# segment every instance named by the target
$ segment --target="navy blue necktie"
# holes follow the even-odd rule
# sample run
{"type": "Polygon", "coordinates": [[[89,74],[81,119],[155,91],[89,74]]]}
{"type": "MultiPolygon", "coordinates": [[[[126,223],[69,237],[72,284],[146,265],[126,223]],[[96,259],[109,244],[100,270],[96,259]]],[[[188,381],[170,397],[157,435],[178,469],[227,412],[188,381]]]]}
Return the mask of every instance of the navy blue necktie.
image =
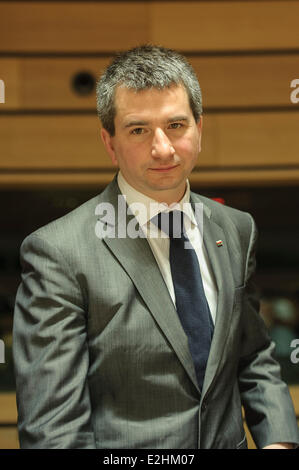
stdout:
{"type": "Polygon", "coordinates": [[[204,290],[197,255],[184,231],[183,213],[177,210],[167,213],[159,213],[152,221],[162,230],[169,235],[170,241],[170,245],[169,258],[176,302],[177,311],[183,328],[188,338],[189,348],[194,364],[197,379],[200,389],[202,388],[214,327],[204,290]]]}

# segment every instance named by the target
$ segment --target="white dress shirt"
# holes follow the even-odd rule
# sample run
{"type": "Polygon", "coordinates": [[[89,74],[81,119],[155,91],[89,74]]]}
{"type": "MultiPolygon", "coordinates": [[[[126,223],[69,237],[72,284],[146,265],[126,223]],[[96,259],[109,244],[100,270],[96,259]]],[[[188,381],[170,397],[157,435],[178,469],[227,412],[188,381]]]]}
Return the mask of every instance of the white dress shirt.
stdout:
{"type": "Polygon", "coordinates": [[[216,285],[205,247],[203,241],[202,232],[197,222],[192,208],[190,202],[190,185],[187,179],[187,187],[183,198],[176,204],[169,206],[165,203],[159,203],[133,188],[125,179],[119,170],[117,180],[121,193],[126,197],[126,201],[131,211],[135,216],[144,235],[147,239],[151,248],[167,287],[172,300],[175,306],[175,296],[171,273],[169,258],[169,237],[158,229],[151,219],[160,212],[172,210],[181,210],[184,214],[184,222],[188,238],[197,255],[198,259],[205,293],[209,306],[213,321],[215,324],[217,305],[217,290],[216,285]],[[146,210],[139,211],[141,203],[146,210]]]}

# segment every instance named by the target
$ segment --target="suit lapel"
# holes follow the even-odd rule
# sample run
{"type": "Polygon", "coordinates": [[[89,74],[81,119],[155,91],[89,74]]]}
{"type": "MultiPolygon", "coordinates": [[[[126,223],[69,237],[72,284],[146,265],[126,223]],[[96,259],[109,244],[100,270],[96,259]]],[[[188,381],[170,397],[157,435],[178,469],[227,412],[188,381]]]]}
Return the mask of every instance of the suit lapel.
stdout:
{"type": "MultiPolygon", "coordinates": [[[[138,237],[134,239],[129,237],[119,238],[107,238],[102,239],[106,244],[130,277],[136,288],[146,304],[151,314],[171,345],[194,385],[199,390],[194,369],[191,355],[189,351],[188,341],[170,296],[168,290],[152,252],[149,244],[145,238],[138,237]]],[[[108,187],[110,189],[104,192],[103,199],[113,205],[115,210],[115,233],[118,234],[118,197],[120,193],[115,179],[108,187]]],[[[126,225],[135,217],[129,214],[126,219],[126,225]]]]}
{"type": "MultiPolygon", "coordinates": [[[[232,275],[229,254],[227,248],[227,240],[222,228],[215,222],[211,218],[211,210],[204,204],[203,219],[203,240],[215,278],[217,287],[217,306],[215,326],[212,342],[206,370],[202,393],[202,398],[210,387],[217,373],[218,366],[219,366],[226,342],[227,337],[229,330],[230,320],[233,310],[234,288],[234,280],[232,275]],[[223,241],[219,247],[215,242],[219,240],[223,241]]],[[[193,202],[202,202],[198,196],[192,194],[192,198],[193,202]]]]}

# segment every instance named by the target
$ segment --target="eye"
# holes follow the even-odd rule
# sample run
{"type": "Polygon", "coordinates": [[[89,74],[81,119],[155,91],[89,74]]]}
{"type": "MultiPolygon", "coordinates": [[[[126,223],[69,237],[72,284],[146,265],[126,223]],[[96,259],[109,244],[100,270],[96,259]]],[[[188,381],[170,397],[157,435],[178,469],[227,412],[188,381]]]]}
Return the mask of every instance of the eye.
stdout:
{"type": "Polygon", "coordinates": [[[134,128],[131,132],[131,134],[140,135],[144,133],[145,131],[145,129],[143,128],[134,128]]]}
{"type": "Polygon", "coordinates": [[[171,123],[170,126],[171,129],[180,129],[183,125],[182,123],[174,122],[175,123],[171,123]]]}

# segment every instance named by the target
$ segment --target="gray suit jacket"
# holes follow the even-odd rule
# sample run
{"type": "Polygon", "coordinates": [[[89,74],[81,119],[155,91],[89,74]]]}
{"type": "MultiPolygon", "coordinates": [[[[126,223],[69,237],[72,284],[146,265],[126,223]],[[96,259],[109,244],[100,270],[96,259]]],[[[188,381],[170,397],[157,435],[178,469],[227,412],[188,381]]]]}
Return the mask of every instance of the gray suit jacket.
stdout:
{"type": "Polygon", "coordinates": [[[109,202],[116,208],[119,189],[115,179],[102,193],[65,216],[36,231],[24,240],[21,250],[22,281],[17,294],[14,318],[13,345],[17,393],[19,435],[21,448],[192,448],[247,448],[240,409],[243,403],[249,428],[258,447],[275,442],[299,442],[297,425],[287,386],[280,379],[279,367],[272,357],[273,348],[258,312],[258,303],[252,281],[255,265],[254,257],[256,230],[251,216],[192,193],[192,201],[204,203],[204,240],[218,288],[218,304],[215,328],[203,389],[199,391],[186,337],[162,276],[146,238],[99,238],[95,235],[96,207],[100,202],[109,202]],[[217,247],[216,242],[220,238],[224,246],[217,247]]]}

